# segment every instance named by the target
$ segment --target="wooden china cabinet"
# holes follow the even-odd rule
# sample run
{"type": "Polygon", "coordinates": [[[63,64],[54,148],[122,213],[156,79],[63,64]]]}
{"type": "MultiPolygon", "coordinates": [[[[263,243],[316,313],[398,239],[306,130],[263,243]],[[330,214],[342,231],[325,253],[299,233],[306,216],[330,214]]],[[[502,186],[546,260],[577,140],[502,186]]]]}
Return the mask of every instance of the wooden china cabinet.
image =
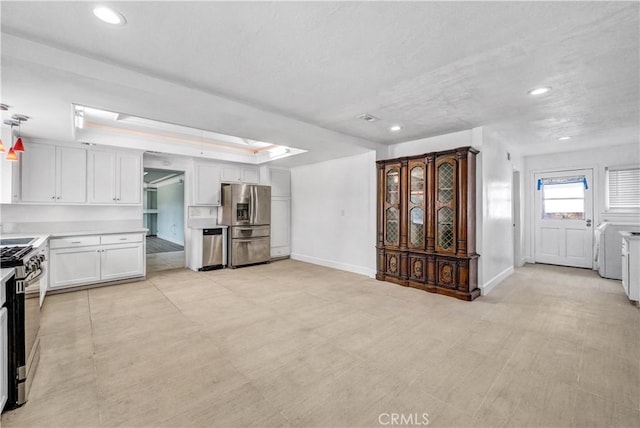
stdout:
{"type": "Polygon", "coordinates": [[[377,161],[378,197],[377,214],[377,279],[451,296],[466,300],[473,300],[481,294],[477,284],[477,263],[479,255],[475,251],[475,194],[476,156],[478,151],[470,147],[462,147],[456,149],[388,160],[377,161]]]}

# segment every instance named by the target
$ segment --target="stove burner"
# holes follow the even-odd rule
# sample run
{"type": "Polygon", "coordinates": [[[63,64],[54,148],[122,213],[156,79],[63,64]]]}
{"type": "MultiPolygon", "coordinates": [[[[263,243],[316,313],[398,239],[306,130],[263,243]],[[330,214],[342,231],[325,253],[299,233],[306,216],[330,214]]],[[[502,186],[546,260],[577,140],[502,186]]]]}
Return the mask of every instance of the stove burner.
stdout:
{"type": "Polygon", "coordinates": [[[33,249],[32,246],[17,246],[13,247],[6,247],[0,248],[0,267],[10,267],[21,266],[23,263],[23,257],[30,253],[33,249]]]}

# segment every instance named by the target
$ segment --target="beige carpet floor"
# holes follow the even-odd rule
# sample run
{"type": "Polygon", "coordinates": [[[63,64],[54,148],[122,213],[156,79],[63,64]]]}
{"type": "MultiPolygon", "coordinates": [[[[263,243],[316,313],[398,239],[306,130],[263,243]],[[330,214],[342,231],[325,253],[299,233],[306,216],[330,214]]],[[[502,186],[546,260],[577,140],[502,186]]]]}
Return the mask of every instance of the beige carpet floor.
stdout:
{"type": "Polygon", "coordinates": [[[183,269],[152,273],[146,281],[46,297],[42,320],[42,356],[28,404],[2,416],[2,426],[110,427],[115,426],[156,427],[230,427],[263,426],[328,427],[417,425],[518,427],[531,426],[578,427],[640,426],[640,312],[626,298],[618,281],[604,280],[592,271],[539,265],[521,267],[489,295],[469,303],[302,262],[288,260],[247,268],[196,273],[183,269]]]}

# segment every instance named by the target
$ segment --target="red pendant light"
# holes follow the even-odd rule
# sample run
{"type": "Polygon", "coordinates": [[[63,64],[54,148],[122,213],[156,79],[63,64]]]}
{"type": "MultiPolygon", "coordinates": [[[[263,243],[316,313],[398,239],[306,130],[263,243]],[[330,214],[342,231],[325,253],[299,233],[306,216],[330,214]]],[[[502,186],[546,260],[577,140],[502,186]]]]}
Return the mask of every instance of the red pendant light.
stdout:
{"type": "Polygon", "coordinates": [[[27,116],[18,114],[16,114],[12,116],[13,119],[18,121],[18,137],[14,145],[13,144],[13,149],[17,152],[23,152],[25,151],[23,143],[21,136],[21,121],[25,121],[29,118],[27,116]]]}
{"type": "Polygon", "coordinates": [[[14,150],[17,152],[24,152],[24,146],[21,137],[19,137],[16,141],[13,147],[13,151],[14,150]]]}
{"type": "Polygon", "coordinates": [[[8,153],[6,159],[10,161],[17,161],[18,159],[17,155],[14,149],[15,148],[11,148],[8,153]]]}

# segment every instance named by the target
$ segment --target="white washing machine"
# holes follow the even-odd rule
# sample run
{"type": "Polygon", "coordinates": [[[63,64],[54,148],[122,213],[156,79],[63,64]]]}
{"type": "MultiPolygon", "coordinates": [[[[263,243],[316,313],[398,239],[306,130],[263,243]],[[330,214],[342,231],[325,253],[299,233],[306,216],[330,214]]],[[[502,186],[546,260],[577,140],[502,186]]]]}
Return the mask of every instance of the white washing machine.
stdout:
{"type": "Polygon", "coordinates": [[[596,264],[601,277],[613,279],[622,279],[622,237],[619,232],[624,231],[631,231],[640,232],[640,224],[619,222],[602,222],[596,230],[596,241],[597,245],[596,254],[596,264]]]}

